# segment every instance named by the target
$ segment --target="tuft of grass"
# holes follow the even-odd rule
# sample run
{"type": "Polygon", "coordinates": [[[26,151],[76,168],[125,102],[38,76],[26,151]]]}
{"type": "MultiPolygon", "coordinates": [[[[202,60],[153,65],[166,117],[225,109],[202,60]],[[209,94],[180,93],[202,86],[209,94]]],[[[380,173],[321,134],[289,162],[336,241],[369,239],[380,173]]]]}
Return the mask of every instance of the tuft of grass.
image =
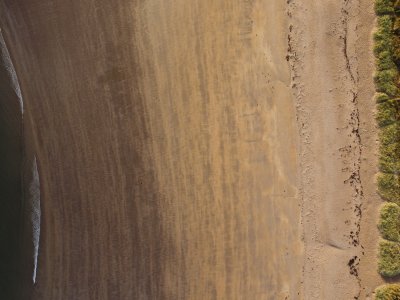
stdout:
{"type": "Polygon", "coordinates": [[[380,151],[379,163],[380,169],[381,171],[387,173],[393,173],[397,174],[400,173],[400,159],[399,161],[400,153],[400,143],[393,143],[388,145],[382,146],[381,144],[380,151]]]}
{"type": "Polygon", "coordinates": [[[379,253],[378,268],[379,272],[382,276],[391,277],[396,276],[400,274],[400,243],[384,240],[382,240],[379,245],[379,253]]]}
{"type": "Polygon", "coordinates": [[[383,238],[391,241],[398,242],[400,241],[400,206],[394,203],[386,203],[381,207],[380,214],[380,219],[378,225],[380,231],[383,238]]]}
{"type": "Polygon", "coordinates": [[[400,179],[398,175],[396,174],[390,174],[380,173],[378,176],[377,180],[378,186],[378,192],[382,198],[390,202],[396,203],[396,204],[400,205],[400,179]]]}
{"type": "Polygon", "coordinates": [[[400,36],[396,35],[393,37],[392,44],[393,44],[392,57],[393,61],[398,65],[400,65],[400,36]]]}
{"type": "Polygon", "coordinates": [[[376,116],[377,122],[380,127],[386,126],[392,124],[398,120],[399,118],[399,114],[400,104],[397,100],[393,99],[395,100],[389,100],[385,102],[381,103],[377,105],[377,112],[376,116]]]}
{"type": "Polygon", "coordinates": [[[378,71],[389,70],[396,70],[397,73],[397,67],[392,58],[392,53],[388,51],[381,51],[377,56],[377,64],[376,62],[377,69],[378,71]]]}
{"type": "Polygon", "coordinates": [[[391,144],[400,142],[400,123],[396,122],[382,128],[381,129],[379,133],[379,138],[381,147],[385,147],[390,145],[391,144]]]}
{"type": "Polygon", "coordinates": [[[400,300],[400,284],[387,284],[385,285],[379,286],[379,287],[375,289],[375,300],[400,300]]]}
{"type": "Polygon", "coordinates": [[[390,99],[388,95],[384,93],[376,93],[375,96],[375,100],[377,103],[381,103],[386,101],[390,99]]]}
{"type": "Polygon", "coordinates": [[[375,8],[376,14],[380,15],[385,14],[389,14],[394,12],[394,0],[376,0],[375,3],[375,8]]]}
{"type": "Polygon", "coordinates": [[[378,57],[380,53],[384,51],[388,51],[393,54],[393,20],[391,16],[385,15],[383,16],[378,17],[377,26],[377,30],[374,35],[375,44],[374,47],[374,52],[377,57],[378,57]]]}
{"type": "Polygon", "coordinates": [[[398,77],[398,72],[397,68],[391,68],[393,69],[389,69],[377,71],[374,78],[376,86],[376,90],[379,92],[385,93],[391,96],[395,96],[399,92],[398,88],[396,84],[398,77]]]}
{"type": "Polygon", "coordinates": [[[395,0],[394,3],[394,10],[396,14],[400,14],[400,0],[395,0]]]}

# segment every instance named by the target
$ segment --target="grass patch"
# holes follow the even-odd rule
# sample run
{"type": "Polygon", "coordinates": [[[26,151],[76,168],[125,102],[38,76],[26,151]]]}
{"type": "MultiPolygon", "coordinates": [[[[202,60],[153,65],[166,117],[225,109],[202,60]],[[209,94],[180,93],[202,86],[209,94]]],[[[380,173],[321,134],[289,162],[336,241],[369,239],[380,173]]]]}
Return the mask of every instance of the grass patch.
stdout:
{"type": "Polygon", "coordinates": [[[394,12],[394,0],[376,0],[375,3],[375,8],[376,14],[380,15],[385,14],[389,14],[394,12]]]}
{"type": "Polygon", "coordinates": [[[391,16],[390,16],[384,15],[386,16],[382,16],[378,17],[377,26],[377,30],[374,35],[375,44],[374,45],[374,52],[376,56],[377,57],[378,57],[380,53],[385,51],[389,51],[389,53],[393,53],[393,20],[391,16]]]}
{"type": "Polygon", "coordinates": [[[379,287],[375,289],[375,300],[400,300],[400,284],[387,284],[379,287]]]}
{"type": "Polygon", "coordinates": [[[375,101],[378,103],[380,103],[388,101],[390,99],[388,95],[384,93],[376,93],[375,96],[375,101]]]}
{"type": "Polygon", "coordinates": [[[381,51],[377,56],[377,62],[376,64],[378,71],[391,70],[395,70],[397,74],[397,67],[392,58],[392,53],[388,51],[381,51]]]}
{"type": "Polygon", "coordinates": [[[380,219],[378,225],[378,227],[381,233],[382,237],[388,240],[398,242],[400,241],[400,206],[394,203],[385,203],[382,207],[380,211],[380,219]]]}
{"type": "Polygon", "coordinates": [[[399,118],[400,102],[395,99],[393,100],[394,99],[378,104],[376,117],[378,125],[381,127],[389,125],[395,123],[399,118]]]}
{"type": "Polygon", "coordinates": [[[379,243],[379,252],[378,269],[380,274],[387,277],[392,277],[396,276],[400,274],[400,243],[384,240],[379,243]]]}
{"type": "Polygon", "coordinates": [[[393,37],[393,44],[392,57],[393,61],[397,64],[398,67],[400,64],[400,37],[396,35],[396,36],[393,37]]]}
{"type": "Polygon", "coordinates": [[[398,79],[398,71],[396,67],[393,68],[384,70],[377,71],[374,78],[377,92],[386,93],[387,95],[394,96],[398,94],[398,88],[396,84],[398,79]]]}
{"type": "Polygon", "coordinates": [[[385,147],[390,145],[391,144],[400,142],[400,126],[399,122],[396,122],[382,128],[381,129],[379,133],[379,138],[381,147],[385,147]]]}
{"type": "Polygon", "coordinates": [[[396,174],[388,174],[382,173],[380,174],[379,174],[377,179],[378,185],[378,192],[382,198],[390,202],[391,202],[395,203],[399,205],[400,203],[400,179],[398,175],[396,174]]]}
{"type": "Polygon", "coordinates": [[[392,144],[381,146],[380,149],[379,166],[381,171],[387,173],[393,173],[397,174],[400,173],[400,159],[399,161],[400,153],[400,143],[392,143],[392,144]]]}

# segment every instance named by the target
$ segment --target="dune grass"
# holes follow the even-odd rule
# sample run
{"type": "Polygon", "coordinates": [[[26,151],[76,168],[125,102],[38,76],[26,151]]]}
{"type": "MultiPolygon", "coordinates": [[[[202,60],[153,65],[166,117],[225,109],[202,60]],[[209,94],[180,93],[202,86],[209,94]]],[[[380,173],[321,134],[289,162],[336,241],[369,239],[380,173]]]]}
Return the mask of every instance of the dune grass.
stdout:
{"type": "Polygon", "coordinates": [[[391,143],[393,144],[385,145],[381,145],[380,148],[379,166],[381,171],[385,173],[389,173],[398,174],[400,171],[400,159],[399,161],[400,153],[400,143],[391,143]]]}
{"type": "Polygon", "coordinates": [[[383,199],[387,201],[395,203],[399,205],[400,205],[400,180],[399,175],[395,174],[390,174],[380,173],[378,176],[377,180],[378,186],[378,192],[383,199]]]}
{"type": "Polygon", "coordinates": [[[400,102],[396,99],[391,99],[377,105],[377,111],[376,118],[377,122],[380,127],[386,126],[392,124],[400,119],[400,113],[399,115],[400,109],[400,102]]]}
{"type": "Polygon", "coordinates": [[[388,284],[386,285],[382,285],[375,289],[375,299],[378,300],[400,300],[400,284],[388,284]]]}
{"type": "Polygon", "coordinates": [[[385,203],[381,208],[380,213],[380,217],[378,225],[379,231],[380,229],[381,234],[384,239],[396,242],[400,242],[400,206],[394,203],[385,203]]]}
{"type": "Polygon", "coordinates": [[[393,53],[393,19],[391,16],[385,15],[383,16],[378,17],[377,25],[377,29],[374,35],[374,52],[375,56],[379,56],[379,54],[385,51],[390,51],[388,52],[393,53]]]}
{"type": "Polygon", "coordinates": [[[391,98],[387,95],[388,94],[382,93],[377,92],[375,95],[375,101],[378,103],[382,103],[387,101],[391,98]]]}
{"type": "Polygon", "coordinates": [[[387,277],[392,277],[396,276],[400,274],[400,243],[384,240],[379,243],[379,254],[378,269],[380,274],[387,277]]]}
{"type": "Polygon", "coordinates": [[[378,15],[394,13],[394,0],[376,0],[375,3],[375,10],[378,15]]]}
{"type": "Polygon", "coordinates": [[[382,128],[379,133],[379,139],[381,147],[385,147],[390,145],[391,144],[400,142],[400,124],[399,122],[395,122],[391,124],[382,128]]]}
{"type": "MultiPolygon", "coordinates": [[[[374,77],[376,92],[375,99],[377,103],[376,121],[380,128],[379,136],[380,146],[379,161],[380,173],[377,178],[378,192],[382,198],[388,202],[381,207],[378,227],[383,239],[379,245],[378,270],[382,276],[393,277],[400,274],[400,173],[400,101],[399,80],[400,58],[400,0],[375,0],[375,9],[377,16],[377,29],[374,35],[374,53],[376,60],[376,72],[374,77]]],[[[377,300],[400,300],[400,284],[388,284],[376,288],[375,296],[377,300]]]]}

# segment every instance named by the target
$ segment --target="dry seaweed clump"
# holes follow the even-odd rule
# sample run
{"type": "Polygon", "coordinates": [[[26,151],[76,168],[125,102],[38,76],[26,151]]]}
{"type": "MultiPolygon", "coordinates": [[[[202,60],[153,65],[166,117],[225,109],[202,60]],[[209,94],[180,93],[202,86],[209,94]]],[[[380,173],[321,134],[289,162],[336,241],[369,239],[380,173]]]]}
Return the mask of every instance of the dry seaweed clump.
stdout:
{"type": "Polygon", "coordinates": [[[380,211],[380,218],[378,226],[379,229],[383,238],[391,241],[398,242],[400,241],[400,206],[394,203],[385,203],[382,207],[380,211]]]}
{"type": "Polygon", "coordinates": [[[400,300],[400,284],[386,284],[388,285],[383,285],[376,288],[375,293],[375,300],[400,300]]]}
{"type": "Polygon", "coordinates": [[[392,277],[396,276],[400,274],[400,243],[384,240],[379,243],[379,254],[378,269],[380,274],[387,277],[392,277]]]}

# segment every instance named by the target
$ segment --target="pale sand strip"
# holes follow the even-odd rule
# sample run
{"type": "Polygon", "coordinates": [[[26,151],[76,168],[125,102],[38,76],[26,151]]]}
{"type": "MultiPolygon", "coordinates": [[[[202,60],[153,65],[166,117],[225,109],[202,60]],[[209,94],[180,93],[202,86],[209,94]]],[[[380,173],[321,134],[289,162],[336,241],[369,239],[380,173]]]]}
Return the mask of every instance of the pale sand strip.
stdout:
{"type": "Polygon", "coordinates": [[[373,111],[374,106],[373,99],[374,86],[372,81],[373,63],[371,41],[371,34],[374,18],[371,1],[358,0],[338,1],[293,1],[290,5],[293,29],[290,36],[292,72],[297,101],[297,111],[301,140],[301,152],[300,156],[302,175],[303,218],[305,245],[304,284],[304,299],[369,299],[371,292],[379,281],[376,271],[376,208],[379,203],[375,190],[374,177],[376,170],[376,135],[373,111]]]}

